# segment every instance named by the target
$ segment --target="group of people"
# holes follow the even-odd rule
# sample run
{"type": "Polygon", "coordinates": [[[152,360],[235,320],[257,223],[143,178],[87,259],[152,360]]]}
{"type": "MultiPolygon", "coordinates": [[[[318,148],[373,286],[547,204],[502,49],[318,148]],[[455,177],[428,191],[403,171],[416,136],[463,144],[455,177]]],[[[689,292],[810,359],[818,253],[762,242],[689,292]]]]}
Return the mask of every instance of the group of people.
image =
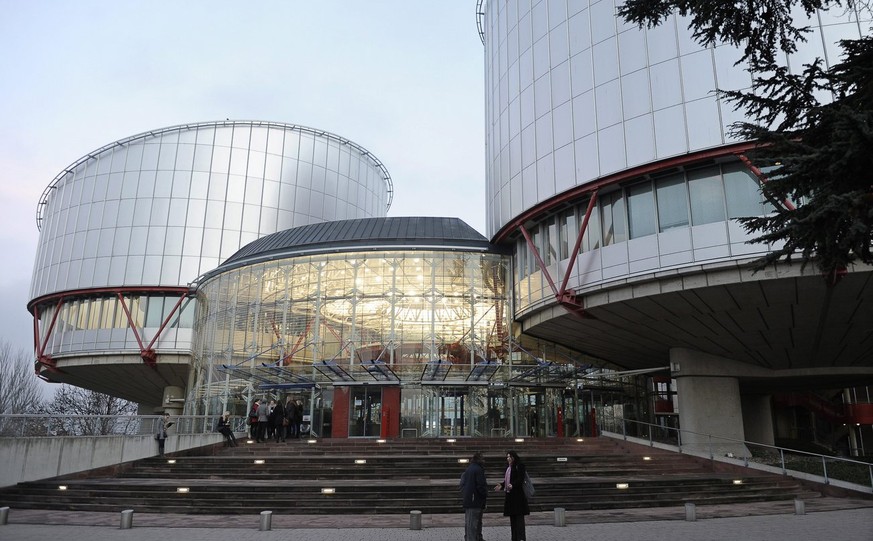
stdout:
{"type": "MultiPolygon", "coordinates": [[[[506,455],[507,466],[501,482],[494,486],[493,491],[504,493],[503,515],[510,517],[511,541],[526,541],[525,516],[530,514],[528,501],[523,488],[526,473],[526,469],[519,456],[515,451],[509,450],[506,455]]],[[[483,541],[482,532],[482,521],[488,494],[488,486],[485,475],[484,459],[481,453],[476,452],[461,477],[460,486],[465,512],[465,541],[483,541]]]]}
{"type": "Polygon", "coordinates": [[[270,440],[285,442],[287,438],[299,438],[301,434],[301,427],[303,419],[303,404],[301,400],[295,400],[289,396],[284,404],[280,401],[272,400],[268,403],[262,403],[261,399],[256,399],[249,414],[249,430],[250,438],[258,442],[263,442],[270,440]]]}

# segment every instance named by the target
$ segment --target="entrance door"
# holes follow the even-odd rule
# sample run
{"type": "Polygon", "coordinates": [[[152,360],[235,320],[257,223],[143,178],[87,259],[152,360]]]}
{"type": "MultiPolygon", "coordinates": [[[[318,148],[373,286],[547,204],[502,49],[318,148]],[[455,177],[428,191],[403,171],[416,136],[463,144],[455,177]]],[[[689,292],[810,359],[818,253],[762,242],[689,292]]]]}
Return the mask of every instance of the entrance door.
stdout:
{"type": "Polygon", "coordinates": [[[381,432],[382,408],[382,387],[372,387],[367,385],[351,387],[350,394],[349,437],[378,437],[381,432]]]}
{"type": "Polygon", "coordinates": [[[486,420],[487,404],[487,390],[480,386],[464,386],[436,385],[422,387],[422,437],[478,436],[489,435],[483,425],[486,420]]]}

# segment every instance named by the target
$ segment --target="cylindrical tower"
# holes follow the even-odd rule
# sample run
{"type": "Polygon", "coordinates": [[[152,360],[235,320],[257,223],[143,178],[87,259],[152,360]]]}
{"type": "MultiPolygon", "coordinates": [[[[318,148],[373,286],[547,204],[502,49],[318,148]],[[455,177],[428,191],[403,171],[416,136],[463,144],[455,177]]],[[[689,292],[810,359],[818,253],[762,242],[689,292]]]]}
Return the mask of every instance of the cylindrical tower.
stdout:
{"type": "Polygon", "coordinates": [[[47,187],[38,205],[37,219],[40,235],[31,289],[30,311],[34,314],[38,370],[49,380],[69,382],[140,402],[157,404],[168,383],[185,388],[192,340],[194,298],[188,298],[188,284],[255,239],[287,228],[334,220],[384,216],[391,203],[392,185],[387,169],[370,153],[351,141],[323,131],[289,124],[243,121],[228,121],[181,125],[147,132],[111,143],[84,156],[62,171],[47,187]],[[107,364],[133,370],[142,365],[151,366],[142,379],[107,370],[107,364]],[[122,386],[117,379],[131,381],[122,386]]]}

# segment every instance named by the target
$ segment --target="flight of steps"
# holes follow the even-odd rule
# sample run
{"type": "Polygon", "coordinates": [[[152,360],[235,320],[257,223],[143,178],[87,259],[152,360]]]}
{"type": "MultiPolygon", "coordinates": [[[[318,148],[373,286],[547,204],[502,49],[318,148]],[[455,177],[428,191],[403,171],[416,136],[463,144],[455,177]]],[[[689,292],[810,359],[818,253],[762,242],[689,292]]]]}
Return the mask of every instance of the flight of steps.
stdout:
{"type": "MultiPolygon", "coordinates": [[[[244,444],[234,448],[213,447],[174,457],[144,459],[116,469],[115,473],[22,483],[0,491],[0,507],[113,512],[131,508],[141,512],[195,514],[254,514],[266,509],[278,514],[377,514],[406,513],[414,509],[431,514],[460,512],[458,480],[466,465],[458,459],[469,459],[475,451],[484,452],[489,483],[495,484],[502,479],[507,448],[518,451],[537,487],[530,505],[532,511],[547,511],[558,507],[573,510],[676,506],[689,502],[699,505],[754,502],[819,497],[789,478],[748,471],[742,475],[713,472],[710,464],[692,457],[605,438],[571,439],[528,439],[521,443],[506,440],[458,438],[454,443],[444,439],[400,439],[379,443],[374,440],[319,440],[313,444],[300,439],[283,443],[244,444]],[[627,488],[617,488],[618,483],[627,483],[627,488]]],[[[502,510],[502,494],[491,492],[488,511],[502,510]]]]}

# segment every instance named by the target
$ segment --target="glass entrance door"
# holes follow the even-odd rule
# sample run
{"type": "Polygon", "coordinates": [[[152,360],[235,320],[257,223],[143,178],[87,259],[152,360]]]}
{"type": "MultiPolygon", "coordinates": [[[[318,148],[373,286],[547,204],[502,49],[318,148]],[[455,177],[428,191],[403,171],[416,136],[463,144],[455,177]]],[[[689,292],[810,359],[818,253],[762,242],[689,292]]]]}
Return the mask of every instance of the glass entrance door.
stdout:
{"type": "Polygon", "coordinates": [[[378,386],[357,386],[351,387],[350,398],[349,437],[376,437],[380,435],[381,431],[382,405],[382,388],[378,386]]]}
{"type": "Polygon", "coordinates": [[[483,386],[459,385],[422,386],[422,437],[480,436],[488,435],[486,425],[488,407],[487,392],[483,386]]]}

